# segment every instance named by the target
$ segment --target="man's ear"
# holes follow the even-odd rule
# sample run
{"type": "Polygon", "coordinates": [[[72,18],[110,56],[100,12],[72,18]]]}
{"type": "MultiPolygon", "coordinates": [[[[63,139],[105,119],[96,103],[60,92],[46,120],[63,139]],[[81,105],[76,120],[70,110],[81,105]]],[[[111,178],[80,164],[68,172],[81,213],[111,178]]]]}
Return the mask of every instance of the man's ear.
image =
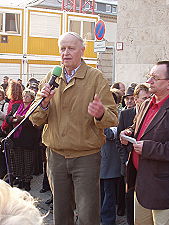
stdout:
{"type": "Polygon", "coordinates": [[[81,51],[82,53],[82,57],[84,55],[85,47],[82,47],[81,51]]]}
{"type": "Polygon", "coordinates": [[[167,90],[169,90],[169,80],[167,80],[168,83],[167,90]]]}

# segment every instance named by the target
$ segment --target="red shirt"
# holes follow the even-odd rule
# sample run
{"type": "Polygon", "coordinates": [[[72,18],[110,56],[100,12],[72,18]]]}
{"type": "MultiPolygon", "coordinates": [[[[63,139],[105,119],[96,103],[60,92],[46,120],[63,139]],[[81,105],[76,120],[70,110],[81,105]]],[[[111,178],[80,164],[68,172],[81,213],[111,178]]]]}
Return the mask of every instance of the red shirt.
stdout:
{"type": "MultiPolygon", "coordinates": [[[[156,103],[156,99],[154,95],[152,99],[153,100],[151,100],[149,109],[148,110],[144,120],[141,128],[137,138],[137,141],[139,141],[147,128],[153,119],[156,114],[165,102],[169,97],[169,95],[167,96],[163,99],[160,102],[156,103]]],[[[137,170],[138,168],[139,158],[139,154],[134,151],[133,151],[132,155],[133,165],[134,165],[137,170]]]]}

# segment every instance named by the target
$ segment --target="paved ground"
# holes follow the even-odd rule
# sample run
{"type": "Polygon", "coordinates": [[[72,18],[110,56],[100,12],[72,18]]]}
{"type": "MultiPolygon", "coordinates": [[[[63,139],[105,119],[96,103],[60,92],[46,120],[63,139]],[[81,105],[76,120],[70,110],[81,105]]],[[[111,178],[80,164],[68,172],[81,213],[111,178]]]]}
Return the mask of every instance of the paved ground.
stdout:
{"type": "MultiPolygon", "coordinates": [[[[31,189],[30,194],[35,197],[38,201],[38,207],[39,207],[41,212],[45,215],[48,213],[48,214],[45,219],[45,225],[53,225],[53,221],[52,217],[53,217],[52,211],[51,211],[49,206],[46,204],[45,203],[46,200],[50,198],[51,194],[49,191],[45,193],[39,193],[40,188],[41,190],[42,184],[42,175],[38,176],[34,176],[32,181],[31,182],[31,189]]],[[[121,217],[117,217],[117,225],[127,225],[126,218],[125,216],[121,217]]]]}

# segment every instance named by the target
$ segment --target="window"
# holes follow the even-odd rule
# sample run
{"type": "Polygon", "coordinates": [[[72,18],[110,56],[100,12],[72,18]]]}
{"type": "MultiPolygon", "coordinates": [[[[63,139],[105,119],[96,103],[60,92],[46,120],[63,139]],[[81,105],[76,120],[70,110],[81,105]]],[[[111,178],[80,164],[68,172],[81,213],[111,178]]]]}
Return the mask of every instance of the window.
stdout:
{"type": "Polygon", "coordinates": [[[94,40],[95,38],[94,32],[95,22],[92,22],[76,20],[71,19],[69,25],[69,31],[71,32],[75,32],[79,34],[83,39],[88,40],[94,40]]]}
{"type": "Polygon", "coordinates": [[[79,34],[80,36],[81,30],[81,22],[80,21],[70,20],[70,29],[69,27],[70,31],[71,32],[75,32],[79,34]]]}
{"type": "Polygon", "coordinates": [[[117,8],[115,7],[116,6],[112,7],[112,12],[115,13],[117,12],[117,8]]]}
{"type": "Polygon", "coordinates": [[[111,5],[107,5],[106,3],[106,12],[111,12],[111,5]]]}
{"type": "Polygon", "coordinates": [[[60,24],[61,16],[56,14],[45,13],[31,12],[30,21],[30,36],[36,37],[53,38],[58,38],[60,34],[60,24]]]}
{"type": "Polygon", "coordinates": [[[95,23],[93,22],[88,22],[84,21],[83,24],[83,39],[88,40],[94,40],[95,39],[94,34],[93,30],[94,32],[95,23]]]}
{"type": "Polygon", "coordinates": [[[97,10],[97,3],[95,3],[94,8],[94,10],[97,10]]]}
{"type": "Polygon", "coordinates": [[[21,17],[19,13],[2,12],[0,14],[0,32],[2,32],[4,34],[19,34],[21,33],[20,29],[21,25],[20,23],[21,21],[21,17]]]}
{"type": "Polygon", "coordinates": [[[19,14],[7,13],[6,12],[5,25],[5,32],[8,33],[15,33],[19,34],[20,32],[20,16],[19,14]]]}

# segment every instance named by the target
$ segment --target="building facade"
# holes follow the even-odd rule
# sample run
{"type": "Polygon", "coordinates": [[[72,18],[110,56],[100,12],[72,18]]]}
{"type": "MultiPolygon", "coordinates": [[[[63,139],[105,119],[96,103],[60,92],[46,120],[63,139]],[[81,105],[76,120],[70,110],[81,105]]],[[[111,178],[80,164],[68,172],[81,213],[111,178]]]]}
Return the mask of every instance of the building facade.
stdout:
{"type": "Polygon", "coordinates": [[[145,75],[148,73],[153,64],[160,60],[169,60],[169,29],[168,25],[169,17],[169,0],[154,0],[150,1],[144,0],[127,0],[119,0],[118,3],[117,33],[117,42],[123,42],[123,50],[116,51],[116,80],[125,82],[127,84],[134,82],[142,82],[146,81],[145,75]]]}
{"type": "MultiPolygon", "coordinates": [[[[95,0],[94,3],[94,13],[99,16],[99,19],[103,20],[105,24],[106,29],[105,30],[105,34],[104,38],[106,47],[104,52],[97,52],[97,68],[101,70],[108,81],[110,85],[115,81],[115,62],[116,42],[117,20],[117,9],[118,1],[112,0],[95,0]]],[[[44,0],[37,6],[44,8],[48,7],[52,8],[61,9],[62,5],[62,0],[44,0]]],[[[92,11],[91,6],[93,3],[93,1],[84,0],[83,2],[84,6],[83,8],[83,12],[88,14],[93,12],[92,11]]],[[[65,0],[65,5],[67,5],[67,10],[71,9],[71,6],[73,9],[73,5],[68,3],[73,2],[74,1],[65,0]]],[[[76,10],[78,13],[79,9],[79,0],[76,3],[76,10]]],[[[75,31],[79,33],[80,34],[78,30],[75,31]]],[[[96,41],[96,38],[93,40],[96,41]]]]}
{"type": "Polygon", "coordinates": [[[14,79],[20,77],[25,84],[32,76],[39,80],[42,79],[47,72],[54,67],[54,65],[60,64],[61,61],[58,46],[58,38],[63,32],[79,30],[81,35],[85,40],[87,46],[84,55],[85,60],[90,66],[96,67],[97,61],[97,55],[94,51],[94,32],[93,28],[98,20],[98,16],[94,15],[65,12],[53,9],[47,9],[31,7],[25,8],[18,8],[0,7],[0,74],[2,79],[4,75],[9,76],[14,79]]]}
{"type": "MultiPolygon", "coordinates": [[[[98,0],[95,1],[95,7],[99,13],[91,14],[89,9],[89,13],[84,13],[64,11],[61,10],[61,0],[39,0],[35,5],[24,7],[4,6],[0,6],[0,75],[1,79],[6,75],[11,77],[13,79],[21,78],[25,84],[31,77],[35,77],[40,81],[48,71],[61,62],[58,46],[58,39],[61,34],[68,31],[73,31],[79,33],[84,39],[86,44],[86,48],[84,56],[85,61],[90,65],[94,67],[97,67],[103,71],[110,84],[115,76],[115,66],[112,70],[114,63],[114,44],[116,40],[116,21],[117,15],[114,8],[117,7],[116,1],[110,1],[106,0],[104,6],[102,2],[98,0]],[[106,42],[106,50],[102,53],[95,52],[94,47],[94,43],[96,40],[94,32],[95,24],[99,19],[103,19],[106,26],[106,31],[104,39],[106,42]]],[[[87,11],[89,6],[86,3],[85,7],[87,11]]]]}

